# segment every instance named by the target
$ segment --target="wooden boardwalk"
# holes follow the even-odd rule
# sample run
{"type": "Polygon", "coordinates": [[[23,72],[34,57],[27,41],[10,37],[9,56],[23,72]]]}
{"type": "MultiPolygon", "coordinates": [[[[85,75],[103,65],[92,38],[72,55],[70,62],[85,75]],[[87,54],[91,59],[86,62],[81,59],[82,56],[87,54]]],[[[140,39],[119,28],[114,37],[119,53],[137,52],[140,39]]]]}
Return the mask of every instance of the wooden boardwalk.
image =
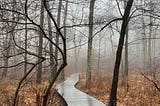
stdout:
{"type": "Polygon", "coordinates": [[[68,105],[69,106],[106,106],[106,105],[94,98],[79,90],[75,88],[75,84],[79,81],[79,76],[78,74],[74,74],[70,76],[67,80],[60,84],[57,88],[57,90],[62,96],[66,101],[68,105]]]}

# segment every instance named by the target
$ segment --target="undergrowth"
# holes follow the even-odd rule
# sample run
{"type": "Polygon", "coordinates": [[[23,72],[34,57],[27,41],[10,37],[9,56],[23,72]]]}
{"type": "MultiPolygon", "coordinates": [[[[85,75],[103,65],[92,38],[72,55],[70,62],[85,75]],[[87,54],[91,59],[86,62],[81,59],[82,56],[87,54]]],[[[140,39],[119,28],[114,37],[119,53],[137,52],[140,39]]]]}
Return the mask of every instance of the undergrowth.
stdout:
{"type": "MultiPolygon", "coordinates": [[[[33,80],[29,82],[25,85],[25,86],[21,88],[19,93],[17,102],[18,106],[42,106],[43,96],[48,83],[49,82],[42,82],[42,84],[38,85],[36,85],[34,80],[33,80]]],[[[19,81],[17,80],[9,80],[5,79],[0,81],[0,106],[12,106],[14,97],[14,94],[19,81]]],[[[48,104],[47,106],[63,106],[62,103],[62,101],[58,94],[54,88],[56,87],[54,86],[51,92],[49,97],[48,104]]],[[[57,85],[56,83],[55,85],[57,85]]]]}
{"type": "MultiPolygon", "coordinates": [[[[156,88],[147,80],[142,76],[138,75],[132,75],[134,76],[129,76],[128,82],[129,86],[128,91],[127,93],[126,87],[122,86],[122,81],[120,77],[119,81],[117,96],[117,105],[120,106],[160,106],[160,92],[156,90],[156,88]]],[[[85,83],[85,75],[83,74],[80,75],[80,79],[81,79],[77,86],[80,90],[85,92],[90,95],[93,96],[99,100],[107,105],[109,101],[109,95],[111,87],[111,83],[112,79],[111,75],[102,73],[101,75],[97,76],[97,74],[94,74],[92,77],[92,82],[90,83],[88,88],[86,88],[85,83]]],[[[160,86],[160,83],[159,84],[160,86]]]]}

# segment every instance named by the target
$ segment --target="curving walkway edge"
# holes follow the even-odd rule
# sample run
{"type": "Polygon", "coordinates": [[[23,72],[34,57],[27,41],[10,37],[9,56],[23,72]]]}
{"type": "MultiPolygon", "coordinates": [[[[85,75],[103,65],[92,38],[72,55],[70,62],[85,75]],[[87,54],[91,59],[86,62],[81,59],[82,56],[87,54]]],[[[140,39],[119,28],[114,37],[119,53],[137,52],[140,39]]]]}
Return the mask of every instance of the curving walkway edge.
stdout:
{"type": "Polygon", "coordinates": [[[74,74],[72,75],[66,80],[64,82],[57,86],[57,90],[61,96],[65,99],[68,105],[69,106],[106,106],[106,105],[94,98],[79,90],[75,88],[75,84],[79,81],[79,74],[74,74]]]}

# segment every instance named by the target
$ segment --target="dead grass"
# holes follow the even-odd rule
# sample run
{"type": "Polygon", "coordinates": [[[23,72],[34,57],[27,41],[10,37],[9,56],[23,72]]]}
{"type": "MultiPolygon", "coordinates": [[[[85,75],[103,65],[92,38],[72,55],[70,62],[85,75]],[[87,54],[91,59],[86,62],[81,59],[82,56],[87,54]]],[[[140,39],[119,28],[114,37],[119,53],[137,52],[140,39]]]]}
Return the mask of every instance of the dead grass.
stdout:
{"type": "MultiPolygon", "coordinates": [[[[44,92],[48,83],[49,82],[45,81],[40,85],[37,86],[35,83],[35,82],[34,78],[31,82],[30,80],[23,88],[22,87],[19,93],[18,100],[18,105],[21,106],[37,106],[37,104],[39,104],[38,106],[41,106],[42,102],[42,97],[43,99],[44,92]]],[[[12,106],[13,102],[14,94],[19,81],[17,80],[13,80],[5,79],[0,81],[0,106],[12,106]]],[[[48,106],[63,106],[63,101],[58,94],[54,88],[55,88],[55,86],[60,82],[56,82],[56,83],[53,88],[51,94],[50,92],[50,97],[48,102],[48,106]]]]}
{"type": "MultiPolygon", "coordinates": [[[[47,75],[51,74],[49,73],[43,73],[43,78],[42,84],[41,84],[37,86],[35,82],[36,82],[36,74],[33,73],[33,75],[31,79],[25,84],[24,85],[20,90],[18,98],[18,105],[21,106],[41,106],[44,93],[44,92],[49,81],[47,80],[51,77],[47,75]]],[[[14,94],[18,85],[19,81],[23,75],[22,73],[18,73],[14,75],[9,75],[7,78],[3,79],[1,77],[0,82],[0,106],[12,106],[13,102],[14,94]]],[[[58,84],[62,82],[60,77],[60,74],[54,85],[48,101],[48,106],[64,106],[63,104],[64,100],[59,96],[55,89],[55,88],[58,84]]],[[[71,71],[66,71],[65,74],[66,78],[70,76],[73,72],[71,71]]]]}
{"type": "MultiPolygon", "coordinates": [[[[128,79],[129,87],[129,91],[127,92],[125,87],[121,86],[121,79],[120,79],[118,87],[118,92],[117,96],[118,102],[118,106],[160,106],[160,92],[157,91],[152,84],[153,83],[148,82],[145,78],[140,75],[133,75],[135,76],[130,76],[130,79],[128,79]]],[[[93,96],[101,101],[107,105],[109,100],[109,95],[111,84],[111,79],[112,79],[111,75],[105,74],[104,73],[98,76],[96,75],[93,75],[91,84],[88,85],[91,87],[87,88],[85,86],[85,76],[84,74],[80,75],[80,81],[77,85],[77,86],[80,90],[85,92],[88,94],[93,96]]],[[[160,86],[160,83],[159,84],[160,86]]]]}

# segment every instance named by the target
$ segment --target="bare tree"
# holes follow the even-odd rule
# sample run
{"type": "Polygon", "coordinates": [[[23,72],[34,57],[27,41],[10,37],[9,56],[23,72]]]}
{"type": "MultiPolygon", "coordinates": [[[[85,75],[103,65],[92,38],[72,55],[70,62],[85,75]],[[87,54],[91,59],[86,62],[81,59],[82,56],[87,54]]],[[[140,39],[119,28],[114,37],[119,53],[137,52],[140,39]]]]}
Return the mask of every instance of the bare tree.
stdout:
{"type": "MultiPolygon", "coordinates": [[[[57,20],[57,27],[60,27],[61,15],[62,4],[62,0],[59,0],[58,7],[57,20]]],[[[51,79],[54,77],[58,67],[58,63],[56,62],[55,65],[55,66],[51,71],[51,79]]],[[[58,30],[56,33],[56,37],[55,42],[56,40],[56,45],[59,45],[59,35],[60,37],[58,30]]],[[[58,48],[55,47],[55,61],[57,61],[58,61],[58,48]]]]}
{"type": "MultiPolygon", "coordinates": [[[[3,78],[7,76],[8,67],[7,69],[9,62],[9,55],[11,51],[11,46],[13,46],[12,43],[12,36],[14,36],[14,31],[15,25],[13,22],[10,27],[9,23],[8,25],[8,29],[11,31],[9,32],[11,33],[7,34],[4,45],[4,53],[5,51],[4,55],[4,59],[3,57],[4,61],[4,67],[7,67],[5,68],[4,69],[2,74],[2,78],[3,78]]],[[[16,0],[13,0],[13,2],[11,6],[12,6],[12,10],[15,10],[16,9],[15,4],[16,6],[16,0]]],[[[15,17],[14,14],[16,13],[12,12],[11,11],[12,21],[15,21],[15,17]]]]}
{"type": "MultiPolygon", "coordinates": [[[[128,31],[129,27],[128,25],[126,31],[125,44],[125,66],[124,71],[123,75],[124,73],[123,77],[124,76],[122,84],[125,86],[126,86],[128,92],[128,85],[129,87],[128,82],[128,35],[129,29],[128,31]]],[[[127,2],[129,0],[124,0],[124,10],[126,8],[127,2]]]]}
{"type": "MultiPolygon", "coordinates": [[[[10,46],[11,38],[11,36],[9,36],[9,40],[8,42],[8,37],[7,35],[4,43],[4,47],[3,45],[4,49],[4,53],[5,51],[3,59],[4,61],[4,67],[8,67],[9,58],[10,48],[11,44],[10,46]]],[[[4,68],[2,75],[2,79],[3,78],[7,77],[8,68],[4,68]]]]}
{"type": "MultiPolygon", "coordinates": [[[[65,4],[64,16],[63,25],[64,26],[66,26],[67,15],[68,11],[68,1],[66,1],[65,4]]],[[[63,81],[65,78],[65,70],[63,69],[61,73],[61,80],[63,81]]],[[[64,27],[64,34],[63,32],[65,39],[67,34],[67,29],[64,27]]]]}
{"type": "MultiPolygon", "coordinates": [[[[37,72],[37,78],[36,83],[39,84],[41,83],[42,71],[42,62],[39,61],[41,61],[40,57],[38,60],[40,63],[39,65],[38,63],[37,72]]],[[[42,57],[43,45],[43,35],[41,31],[39,34],[39,43],[38,52],[38,56],[42,57]]],[[[41,8],[40,15],[41,13],[40,18],[40,26],[43,30],[44,18],[44,5],[43,0],[41,0],[41,8]]]]}
{"type": "MultiPolygon", "coordinates": [[[[143,37],[143,65],[144,71],[146,74],[147,69],[146,71],[146,67],[147,63],[146,65],[147,60],[146,55],[147,57],[147,48],[146,35],[145,21],[144,16],[144,11],[142,11],[142,18],[141,16],[142,22],[142,29],[143,33],[142,31],[143,37]]],[[[143,0],[141,0],[141,5],[143,5],[143,0]]]]}
{"type": "Polygon", "coordinates": [[[120,63],[121,59],[123,46],[124,44],[124,40],[126,32],[127,27],[128,25],[130,12],[133,2],[133,0],[129,0],[127,3],[127,5],[125,9],[124,15],[123,16],[123,20],[121,28],[120,39],[119,37],[119,42],[116,54],[116,58],[115,62],[114,71],[113,77],[111,90],[110,97],[109,106],[116,106],[117,104],[117,88],[118,84],[119,72],[120,63]]]}
{"type": "MultiPolygon", "coordinates": [[[[27,33],[28,35],[27,30],[27,18],[25,16],[25,50],[27,50],[27,35],[28,37],[27,33]]],[[[25,59],[24,70],[24,76],[27,72],[27,52],[25,52],[24,61],[25,59]]]]}
{"type": "Polygon", "coordinates": [[[91,0],[90,3],[90,8],[89,12],[90,10],[89,15],[89,28],[88,43],[87,58],[87,64],[86,79],[86,87],[91,80],[91,68],[92,60],[91,62],[92,56],[92,43],[93,39],[92,41],[93,36],[92,38],[93,34],[93,21],[94,9],[94,5],[96,0],[91,0]]]}

